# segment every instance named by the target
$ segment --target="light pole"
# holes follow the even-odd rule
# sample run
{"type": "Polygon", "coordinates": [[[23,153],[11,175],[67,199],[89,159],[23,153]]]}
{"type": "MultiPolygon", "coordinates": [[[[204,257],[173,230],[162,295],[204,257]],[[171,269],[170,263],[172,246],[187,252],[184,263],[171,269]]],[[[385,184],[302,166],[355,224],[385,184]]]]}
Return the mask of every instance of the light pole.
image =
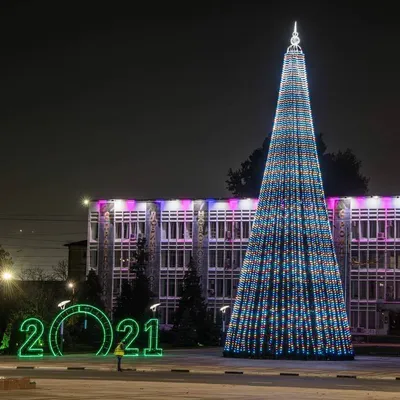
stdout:
{"type": "Polygon", "coordinates": [[[157,307],[158,307],[162,304],[160,303],[155,303],[157,304],[152,304],[154,305],[150,306],[150,309],[153,313],[153,318],[156,318],[156,313],[157,307]]]}
{"type": "Polygon", "coordinates": [[[221,306],[220,310],[222,314],[222,327],[223,339],[224,341],[225,334],[226,316],[226,310],[231,307],[227,305],[222,307],[221,306]]]}
{"type": "MultiPolygon", "coordinates": [[[[64,338],[63,340],[64,328],[64,319],[61,324],[60,332],[61,342],[60,349],[61,347],[61,353],[63,350],[63,344],[64,338]]],[[[66,305],[72,301],[70,300],[65,300],[58,304],[58,307],[62,310],[64,310],[66,305]]]]}
{"type": "Polygon", "coordinates": [[[75,286],[74,282],[69,282],[68,284],[68,288],[71,289],[72,289],[72,294],[74,298],[75,292],[75,286]]]}

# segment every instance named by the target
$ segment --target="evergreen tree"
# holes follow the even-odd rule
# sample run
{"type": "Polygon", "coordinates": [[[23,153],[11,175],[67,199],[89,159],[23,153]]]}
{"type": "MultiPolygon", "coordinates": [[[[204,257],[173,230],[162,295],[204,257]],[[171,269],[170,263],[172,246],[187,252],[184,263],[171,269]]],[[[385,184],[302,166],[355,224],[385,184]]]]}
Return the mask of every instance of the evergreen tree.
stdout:
{"type": "Polygon", "coordinates": [[[133,282],[133,303],[134,307],[132,309],[131,316],[138,321],[142,321],[149,316],[149,309],[151,298],[154,296],[150,289],[150,283],[149,279],[144,271],[138,270],[136,274],[136,278],[133,282]]]}
{"type": "MultiPolygon", "coordinates": [[[[315,139],[323,182],[325,196],[360,196],[368,194],[368,187],[369,179],[362,174],[361,169],[362,164],[350,148],[336,153],[326,153],[327,148],[321,133],[315,135],[315,139]]],[[[236,197],[245,197],[258,198],[263,177],[265,164],[269,153],[271,141],[271,134],[269,134],[263,143],[262,147],[255,149],[245,161],[241,163],[241,167],[235,170],[231,168],[228,170],[227,189],[236,197]]]]}
{"type": "Polygon", "coordinates": [[[139,237],[138,239],[136,251],[134,254],[134,260],[130,267],[131,272],[135,272],[136,276],[132,283],[133,287],[133,302],[131,310],[131,316],[139,321],[148,316],[149,312],[148,308],[153,294],[150,289],[150,282],[146,272],[147,272],[148,259],[147,242],[146,237],[139,237]]]}
{"type": "Polygon", "coordinates": [[[117,304],[114,310],[113,317],[117,321],[127,318],[132,318],[138,321],[142,321],[149,316],[149,307],[152,294],[149,287],[149,280],[144,272],[138,271],[136,274],[136,278],[131,281],[123,281],[121,289],[121,293],[117,300],[117,304]]]}
{"type": "Polygon", "coordinates": [[[207,306],[204,298],[202,294],[200,279],[193,257],[191,257],[184,275],[182,293],[177,310],[175,314],[173,330],[175,334],[175,345],[182,345],[191,346],[199,343],[204,344],[213,344],[217,342],[218,338],[218,334],[214,323],[211,316],[207,313],[207,306]]]}
{"type": "Polygon", "coordinates": [[[102,287],[98,276],[94,270],[90,270],[85,281],[80,284],[77,295],[78,302],[91,305],[99,308],[104,310],[104,304],[102,300],[102,287]]]}
{"type": "MultiPolygon", "coordinates": [[[[129,281],[125,280],[122,285],[121,293],[117,300],[117,304],[113,313],[113,318],[116,323],[126,318],[132,318],[142,325],[149,319],[150,315],[149,305],[152,294],[149,287],[149,281],[146,275],[143,271],[137,271],[135,279],[129,281]]],[[[135,343],[139,346],[145,347],[147,343],[147,335],[142,329],[135,343]]]]}
{"type": "Polygon", "coordinates": [[[124,280],[121,288],[121,292],[117,300],[117,304],[115,308],[113,313],[113,317],[115,321],[119,321],[123,319],[128,317],[132,318],[132,308],[135,306],[134,301],[134,296],[133,292],[134,292],[131,282],[124,280]]]}
{"type": "Polygon", "coordinates": [[[146,274],[146,269],[148,262],[147,242],[145,237],[139,237],[136,250],[133,255],[133,260],[130,266],[130,272],[136,274],[135,278],[130,281],[123,281],[121,289],[121,293],[117,301],[117,306],[115,307],[113,315],[115,320],[120,320],[124,318],[132,318],[138,321],[142,321],[149,316],[149,309],[150,301],[153,295],[150,289],[150,284],[149,279],[146,274]]]}
{"type": "Polygon", "coordinates": [[[145,272],[148,262],[148,260],[147,241],[145,237],[139,237],[137,243],[136,249],[133,253],[133,259],[130,265],[130,272],[139,272],[137,271],[145,272]]]}

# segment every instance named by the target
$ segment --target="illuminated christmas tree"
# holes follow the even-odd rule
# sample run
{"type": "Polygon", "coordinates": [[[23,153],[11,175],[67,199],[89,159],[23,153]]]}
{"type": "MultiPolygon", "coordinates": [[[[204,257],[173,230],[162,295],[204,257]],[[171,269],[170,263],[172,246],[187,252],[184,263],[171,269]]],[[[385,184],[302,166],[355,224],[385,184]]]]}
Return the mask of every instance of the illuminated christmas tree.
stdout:
{"type": "Polygon", "coordinates": [[[225,343],[224,355],[234,357],[316,359],[353,359],[353,352],[340,275],[329,224],[316,148],[306,72],[304,53],[299,45],[300,41],[295,24],[291,44],[285,53],[278,101],[271,142],[260,193],[258,206],[240,278],[237,294],[225,343]]]}

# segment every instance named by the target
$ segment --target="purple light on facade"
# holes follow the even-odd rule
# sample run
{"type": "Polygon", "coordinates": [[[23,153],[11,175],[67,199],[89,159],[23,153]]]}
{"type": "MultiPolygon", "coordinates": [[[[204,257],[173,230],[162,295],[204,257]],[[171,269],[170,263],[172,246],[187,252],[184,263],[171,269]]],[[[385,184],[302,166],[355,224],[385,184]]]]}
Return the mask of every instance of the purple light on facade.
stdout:
{"type": "Polygon", "coordinates": [[[160,210],[164,210],[165,202],[165,200],[157,199],[159,200],[154,201],[159,204],[160,208],[160,210]]]}

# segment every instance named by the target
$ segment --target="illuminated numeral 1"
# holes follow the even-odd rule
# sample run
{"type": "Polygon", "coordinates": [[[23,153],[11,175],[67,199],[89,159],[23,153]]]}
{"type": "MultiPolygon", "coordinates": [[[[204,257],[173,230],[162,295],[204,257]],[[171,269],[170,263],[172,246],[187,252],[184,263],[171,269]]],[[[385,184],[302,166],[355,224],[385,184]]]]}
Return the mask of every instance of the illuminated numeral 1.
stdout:
{"type": "Polygon", "coordinates": [[[158,319],[154,318],[149,320],[148,320],[145,325],[145,331],[148,332],[148,348],[144,348],[144,356],[162,356],[163,352],[163,350],[162,349],[158,347],[159,335],[159,323],[158,319]]]}

